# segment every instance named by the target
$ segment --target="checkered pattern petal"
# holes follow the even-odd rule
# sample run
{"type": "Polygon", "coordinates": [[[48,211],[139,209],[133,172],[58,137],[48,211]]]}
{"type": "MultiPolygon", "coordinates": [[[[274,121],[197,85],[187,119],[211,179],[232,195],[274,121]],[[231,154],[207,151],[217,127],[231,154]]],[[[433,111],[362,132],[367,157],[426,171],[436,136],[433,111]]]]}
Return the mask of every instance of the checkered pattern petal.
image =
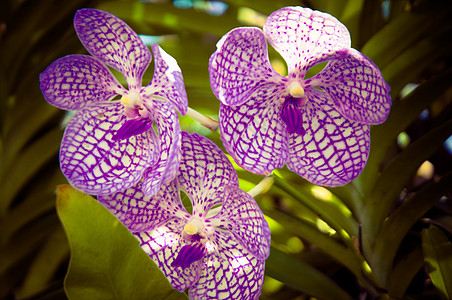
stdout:
{"type": "Polygon", "coordinates": [[[143,93],[150,97],[152,95],[156,95],[168,99],[177,109],[182,115],[185,115],[187,111],[188,103],[185,87],[183,79],[182,73],[175,59],[166,53],[161,47],[153,43],[152,48],[154,56],[155,68],[153,78],[150,84],[143,89],[143,93]]]}
{"type": "Polygon", "coordinates": [[[115,16],[105,11],[93,9],[81,9],[76,12],[74,19],[74,26],[80,40],[88,51],[93,55],[108,65],[118,70],[124,75],[131,90],[135,90],[141,87],[141,79],[152,58],[150,51],[136,33],[124,22],[115,16]]]}
{"type": "Polygon", "coordinates": [[[287,165],[290,169],[314,184],[330,186],[337,186],[346,184],[358,176],[365,166],[368,156],[370,144],[370,136],[369,125],[351,121],[345,118],[339,113],[330,99],[322,91],[312,88],[307,91],[308,103],[303,107],[299,108],[302,114],[304,134],[294,133],[289,136],[289,156],[287,165]]]}
{"type": "Polygon", "coordinates": [[[223,201],[224,188],[227,184],[238,188],[238,179],[235,171],[231,163],[217,145],[206,138],[195,133],[182,132],[182,155],[178,179],[182,189],[187,193],[191,200],[193,205],[193,214],[204,218],[212,205],[223,201]]]}
{"type": "Polygon", "coordinates": [[[181,292],[195,284],[199,280],[203,264],[203,259],[192,263],[189,268],[173,267],[172,264],[177,257],[183,246],[189,244],[181,238],[181,233],[186,223],[186,219],[182,218],[176,218],[169,221],[165,224],[153,230],[146,232],[138,232],[133,234],[140,240],[140,245],[143,249],[157,264],[160,269],[167,278],[173,287],[181,292]]]}
{"type": "Polygon", "coordinates": [[[351,44],[351,40],[350,35],[346,27],[331,15],[321,12],[301,7],[286,7],[273,12],[267,19],[264,26],[264,34],[270,43],[282,56],[288,64],[289,72],[289,76],[303,78],[307,70],[315,64],[317,60],[323,56],[344,48],[350,48],[351,44]]]}
{"type": "Polygon", "coordinates": [[[221,230],[217,230],[216,235],[216,239],[218,243],[217,251],[213,254],[205,258],[205,266],[203,269],[198,283],[189,290],[189,298],[195,300],[203,300],[226,299],[255,300],[259,299],[264,278],[265,261],[258,259],[248,252],[230,233],[221,230]]]}
{"type": "Polygon", "coordinates": [[[391,99],[389,93],[390,87],[384,80],[380,71],[374,63],[358,51],[354,49],[346,49],[341,56],[331,60],[325,68],[320,73],[306,81],[307,86],[312,82],[318,82],[317,86],[325,90],[332,99],[336,107],[343,116],[350,120],[368,124],[378,124],[385,121],[389,113],[391,105],[391,99]]]}
{"type": "Polygon", "coordinates": [[[158,162],[147,170],[143,184],[143,190],[146,196],[152,196],[157,192],[162,184],[167,183],[174,179],[178,170],[181,153],[181,136],[178,115],[172,104],[162,101],[148,99],[148,105],[150,109],[157,126],[159,133],[160,149],[160,153],[158,162]],[[149,104],[151,100],[153,104],[149,104]]]}
{"type": "Polygon", "coordinates": [[[120,129],[125,119],[122,105],[115,103],[108,102],[98,104],[94,103],[78,111],[69,122],[66,128],[60,148],[60,162],[61,170],[71,184],[89,194],[98,195],[107,195],[126,189],[135,184],[139,181],[145,169],[157,161],[158,147],[156,134],[150,130],[123,140],[111,141],[116,131],[120,129]]]}
{"type": "Polygon", "coordinates": [[[254,199],[247,193],[237,188],[229,186],[225,188],[225,198],[220,212],[211,219],[212,223],[218,222],[218,226],[227,230],[232,233],[242,246],[259,259],[267,259],[270,249],[270,230],[262,212],[254,199]]]}
{"type": "Polygon", "coordinates": [[[271,66],[268,58],[267,43],[263,34],[259,28],[245,27],[235,29],[226,34],[217,44],[217,51],[210,57],[209,66],[210,80],[212,89],[217,98],[225,105],[240,105],[247,101],[257,88],[261,87],[270,83],[283,82],[287,79],[276,73],[271,66]]]}
{"type": "Polygon", "coordinates": [[[69,55],[59,59],[54,62],[44,71],[40,75],[40,86],[46,100],[51,104],[61,109],[70,110],[78,110],[92,102],[100,102],[108,100],[118,94],[124,94],[126,91],[116,80],[108,68],[95,58],[87,55],[69,55]]]}
{"type": "Polygon", "coordinates": [[[259,174],[270,174],[274,169],[283,167],[286,161],[288,148],[287,140],[288,134],[284,124],[280,117],[279,95],[283,93],[284,86],[275,85],[259,89],[252,95],[249,101],[239,106],[227,106],[220,103],[219,122],[220,130],[223,143],[226,149],[234,159],[238,165],[251,172],[259,174]]]}
{"type": "Polygon", "coordinates": [[[141,182],[125,190],[113,194],[98,196],[98,200],[106,207],[132,232],[141,232],[154,230],[174,218],[178,218],[182,217],[189,218],[190,216],[183,207],[179,195],[179,188],[176,181],[162,185],[159,191],[153,197],[146,197],[143,192],[141,182]]]}

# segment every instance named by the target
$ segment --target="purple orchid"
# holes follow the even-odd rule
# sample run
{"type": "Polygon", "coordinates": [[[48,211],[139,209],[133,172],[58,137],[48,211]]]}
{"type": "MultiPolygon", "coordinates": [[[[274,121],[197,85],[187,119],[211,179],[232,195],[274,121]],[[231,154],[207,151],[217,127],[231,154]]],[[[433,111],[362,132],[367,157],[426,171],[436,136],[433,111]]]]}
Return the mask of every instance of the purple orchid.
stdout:
{"type": "Polygon", "coordinates": [[[74,20],[74,26],[80,40],[91,55],[68,55],[54,62],[40,75],[41,89],[47,101],[58,108],[77,111],[69,122],[65,131],[60,150],[60,163],[62,171],[70,183],[87,193],[97,195],[110,194],[127,188],[135,184],[144,176],[143,189],[146,195],[155,194],[161,184],[172,180],[175,176],[180,155],[180,131],[177,110],[184,115],[187,110],[187,99],[181,71],[174,59],[166,53],[156,44],[151,45],[155,60],[154,76],[149,85],[141,87],[142,77],[152,58],[150,51],[135,32],[124,22],[108,12],[92,9],[82,9],[77,11],[74,20]],[[128,90],[121,86],[106,65],[114,68],[123,74],[128,84],[128,90]],[[154,121],[158,129],[158,136],[152,127],[154,121]],[[120,100],[116,99],[119,94],[120,100]]]}
{"type": "Polygon", "coordinates": [[[270,250],[270,230],[259,207],[251,196],[239,189],[238,180],[235,170],[224,154],[213,142],[199,135],[182,132],[182,155],[179,172],[174,181],[163,185],[154,197],[145,197],[141,189],[141,183],[126,190],[112,195],[98,197],[99,201],[112,211],[132,232],[140,240],[141,246],[158,265],[175,289],[182,291],[188,288],[190,299],[258,299],[263,282],[265,262],[270,250]],[[180,190],[190,198],[192,205],[192,215],[185,210],[180,199],[180,190]]]}
{"type": "Polygon", "coordinates": [[[344,185],[360,174],[367,161],[370,144],[369,125],[383,123],[388,116],[391,104],[388,87],[377,67],[365,56],[351,47],[350,34],[345,26],[328,14],[301,7],[286,7],[272,13],[266,21],[263,30],[251,27],[233,29],[218,42],[216,52],[211,56],[209,68],[212,90],[221,103],[219,117],[220,129],[225,147],[239,165],[249,171],[260,174],[266,174],[287,164],[288,168],[315,184],[331,186],[344,185]],[[288,77],[283,77],[273,70],[268,58],[266,39],[281,54],[288,66],[288,77]],[[309,68],[322,62],[329,62],[321,72],[310,78],[304,78],[309,68]]]}

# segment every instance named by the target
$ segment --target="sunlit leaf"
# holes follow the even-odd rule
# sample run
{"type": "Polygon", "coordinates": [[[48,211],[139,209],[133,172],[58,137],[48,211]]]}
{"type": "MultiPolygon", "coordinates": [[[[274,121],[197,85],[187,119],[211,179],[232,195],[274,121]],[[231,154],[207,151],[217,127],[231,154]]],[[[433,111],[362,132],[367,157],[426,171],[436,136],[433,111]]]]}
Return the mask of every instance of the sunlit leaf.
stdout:
{"type": "Polygon", "coordinates": [[[435,226],[430,226],[429,228],[422,231],[422,245],[425,259],[432,282],[439,291],[443,299],[450,299],[452,296],[452,244],[441,230],[435,226]]]}
{"type": "Polygon", "coordinates": [[[294,288],[302,291],[312,296],[325,300],[332,299],[330,300],[352,299],[349,294],[348,294],[326,275],[311,266],[305,262],[287,254],[274,248],[271,248],[271,252],[266,264],[266,274],[294,288]]]}
{"type": "Polygon", "coordinates": [[[138,240],[105,208],[93,198],[66,185],[60,185],[57,189],[57,211],[69,240],[71,251],[71,261],[65,283],[66,291],[70,299],[188,299],[185,295],[173,289],[163,274],[154,263],[139,246],[138,240]]]}

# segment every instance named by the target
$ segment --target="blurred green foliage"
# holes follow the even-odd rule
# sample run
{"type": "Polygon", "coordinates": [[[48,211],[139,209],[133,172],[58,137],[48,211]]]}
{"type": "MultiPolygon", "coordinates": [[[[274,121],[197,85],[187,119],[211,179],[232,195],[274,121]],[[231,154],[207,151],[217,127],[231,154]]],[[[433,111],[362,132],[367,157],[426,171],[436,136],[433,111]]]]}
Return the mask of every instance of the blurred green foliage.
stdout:
{"type": "MultiPolygon", "coordinates": [[[[104,9],[123,19],[139,34],[154,36],[165,50],[177,60],[184,75],[190,106],[216,119],[219,103],[211,92],[208,77],[208,60],[221,36],[235,27],[261,24],[266,15],[284,6],[300,5],[330,13],[346,25],[351,31],[353,46],[371,58],[381,70],[391,89],[393,104],[390,116],[384,124],[373,127],[370,158],[364,171],[355,181],[343,187],[326,189],[312,185],[286,169],[274,172],[271,186],[255,198],[267,216],[272,232],[272,251],[266,266],[266,277],[261,299],[376,299],[432,299],[449,296],[452,290],[451,273],[452,198],[452,159],[443,142],[452,134],[452,2],[436,0],[288,0],[230,0],[223,15],[209,11],[211,2],[199,0],[175,3],[163,0],[146,2],[135,0],[78,0],[70,1],[44,0],[4,0],[0,5],[0,192],[0,299],[65,299],[64,282],[71,253],[68,242],[55,208],[56,185],[66,183],[58,168],[58,151],[63,129],[62,122],[65,113],[46,103],[39,89],[39,74],[53,61],[65,55],[85,52],[73,29],[72,20],[76,9],[87,7],[104,9]],[[397,144],[400,133],[405,142],[397,144]]],[[[182,130],[201,132],[222,147],[218,132],[211,132],[186,117],[181,117],[182,130]]],[[[264,177],[251,174],[238,168],[241,187],[248,191],[264,177]]],[[[275,67],[283,74],[285,64],[276,52],[270,48],[270,58],[275,67]]],[[[145,75],[143,85],[150,81],[153,70],[152,64],[145,75]]],[[[85,246],[94,251],[100,246],[93,243],[85,246]]],[[[152,280],[149,285],[143,288],[152,289],[152,280]]],[[[73,287],[68,280],[66,288],[73,287]]],[[[66,228],[69,234],[75,230],[66,228]]]]}

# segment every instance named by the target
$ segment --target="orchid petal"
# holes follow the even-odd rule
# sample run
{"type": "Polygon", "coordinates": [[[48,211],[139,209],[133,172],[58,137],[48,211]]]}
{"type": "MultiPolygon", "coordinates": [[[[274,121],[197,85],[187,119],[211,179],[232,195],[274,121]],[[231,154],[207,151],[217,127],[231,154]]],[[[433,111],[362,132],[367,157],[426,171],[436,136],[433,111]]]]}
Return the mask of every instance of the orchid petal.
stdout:
{"type": "Polygon", "coordinates": [[[108,100],[116,95],[125,93],[125,90],[116,80],[108,68],[95,58],[85,55],[69,55],[56,60],[40,74],[40,86],[46,100],[51,104],[61,109],[70,110],[78,110],[92,102],[99,102],[108,100]]]}
{"type": "Polygon", "coordinates": [[[274,12],[268,17],[264,25],[264,33],[269,42],[281,55],[285,60],[288,65],[289,76],[303,78],[307,70],[314,65],[318,59],[325,55],[344,48],[350,48],[351,44],[351,40],[350,35],[346,27],[335,18],[328,14],[301,7],[285,7],[274,12]]]}
{"type": "Polygon", "coordinates": [[[152,196],[157,192],[162,184],[167,183],[175,178],[179,167],[180,155],[181,151],[180,148],[181,142],[179,121],[177,113],[171,103],[154,100],[150,105],[151,100],[148,98],[148,106],[152,107],[153,118],[157,125],[159,133],[160,149],[160,153],[158,162],[147,170],[144,176],[143,190],[146,196],[152,196]]]}
{"type": "Polygon", "coordinates": [[[61,170],[71,184],[89,194],[98,195],[110,194],[128,188],[138,182],[145,169],[157,159],[158,146],[155,133],[151,130],[113,143],[112,138],[116,131],[120,129],[125,119],[122,105],[113,103],[100,103],[87,106],[76,113],[69,122],[64,134],[60,150],[60,160],[61,170]]]}
{"type": "Polygon", "coordinates": [[[284,124],[280,117],[280,108],[277,103],[282,92],[280,85],[259,89],[251,96],[251,100],[237,107],[220,104],[219,121],[220,128],[223,143],[227,151],[231,154],[238,165],[251,172],[259,174],[270,174],[274,169],[283,167],[286,161],[288,148],[287,139],[288,134],[284,124]]]}
{"type": "Polygon", "coordinates": [[[343,116],[350,120],[368,124],[378,124],[385,121],[389,113],[391,105],[391,99],[389,93],[390,87],[384,80],[380,71],[374,63],[358,51],[354,49],[347,49],[341,57],[331,60],[325,68],[316,76],[306,80],[306,84],[313,82],[320,82],[316,85],[325,90],[333,100],[336,107],[343,116]]]}
{"type": "Polygon", "coordinates": [[[337,186],[346,184],[358,176],[365,166],[368,156],[370,144],[370,133],[368,125],[350,121],[342,116],[337,110],[331,100],[321,91],[311,88],[307,96],[309,100],[305,107],[300,108],[303,112],[303,127],[305,131],[303,135],[292,133],[289,138],[289,156],[287,164],[288,168],[314,184],[330,186],[337,186]]]}
{"type": "Polygon", "coordinates": [[[224,186],[230,185],[238,188],[238,179],[235,171],[232,165],[218,146],[206,138],[195,133],[191,134],[182,131],[182,156],[178,178],[180,184],[191,200],[193,205],[193,214],[201,217],[205,217],[208,211],[214,204],[222,202],[224,197],[224,186]]]}
{"type": "Polygon", "coordinates": [[[152,44],[152,49],[154,56],[155,69],[152,81],[148,86],[144,88],[143,93],[150,97],[150,96],[155,95],[168,99],[177,109],[182,115],[186,115],[188,104],[187,96],[183,79],[182,73],[175,59],[169,55],[157,44],[152,44]]]}
{"type": "Polygon", "coordinates": [[[145,232],[134,233],[140,241],[140,245],[143,249],[157,264],[160,269],[167,278],[173,287],[181,292],[195,284],[199,279],[202,267],[203,260],[196,261],[188,268],[175,267],[171,266],[178,256],[183,246],[188,244],[184,240],[179,237],[186,223],[186,219],[176,218],[169,221],[165,224],[151,231],[145,232]]]}
{"type": "Polygon", "coordinates": [[[229,186],[225,188],[225,198],[221,209],[219,213],[211,219],[211,223],[218,222],[220,227],[225,229],[232,233],[242,246],[259,259],[267,259],[270,249],[270,230],[262,212],[254,199],[247,193],[237,188],[229,186]]]}
{"type": "Polygon", "coordinates": [[[194,300],[223,299],[257,300],[261,292],[264,277],[265,261],[258,259],[246,251],[241,244],[237,242],[233,236],[225,231],[216,230],[216,238],[218,247],[215,253],[207,257],[199,282],[189,290],[189,297],[194,300]]]}
{"type": "Polygon", "coordinates": [[[125,77],[128,83],[129,89],[137,89],[141,87],[141,80],[143,74],[150,62],[152,57],[150,51],[135,32],[124,22],[115,16],[105,11],[93,9],[81,9],[76,12],[74,20],[74,26],[80,40],[88,51],[94,56],[98,58],[105,63],[121,72],[125,77]]]}
{"type": "Polygon", "coordinates": [[[174,181],[167,184],[163,184],[158,192],[153,197],[146,197],[142,191],[142,183],[140,182],[133,186],[125,190],[109,195],[104,195],[98,196],[98,200],[106,207],[132,232],[140,232],[153,230],[164,224],[168,221],[179,216],[189,218],[190,216],[184,208],[180,200],[178,184],[174,181]]]}
{"type": "Polygon", "coordinates": [[[244,27],[235,29],[226,34],[217,44],[217,51],[210,57],[209,66],[210,80],[212,89],[217,98],[225,105],[240,105],[247,101],[258,87],[280,81],[286,81],[287,79],[276,73],[270,65],[268,57],[266,40],[260,28],[244,27]]]}

